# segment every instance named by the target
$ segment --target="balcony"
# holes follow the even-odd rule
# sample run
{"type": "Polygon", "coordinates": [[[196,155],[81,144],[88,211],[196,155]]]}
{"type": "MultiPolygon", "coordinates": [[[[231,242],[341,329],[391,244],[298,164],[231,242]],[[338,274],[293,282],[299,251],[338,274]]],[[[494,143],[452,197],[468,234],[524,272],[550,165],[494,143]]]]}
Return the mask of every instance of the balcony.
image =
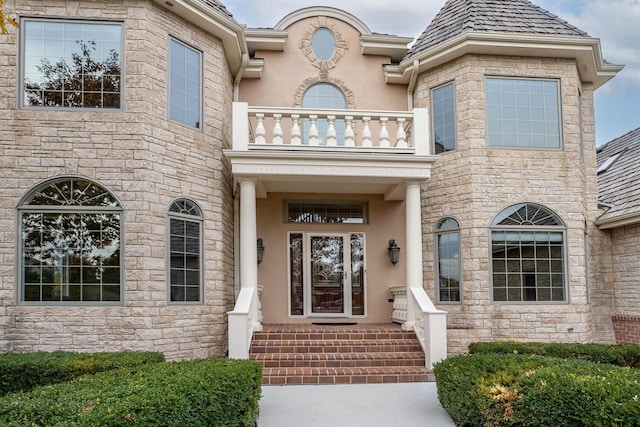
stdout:
{"type": "Polygon", "coordinates": [[[224,152],[230,160],[235,178],[251,178],[257,181],[258,197],[266,197],[267,192],[322,192],[384,194],[388,200],[405,195],[402,186],[409,181],[422,182],[429,178],[432,163],[438,158],[431,153],[428,109],[417,108],[412,111],[384,111],[328,110],[292,108],[254,107],[237,101],[233,106],[233,148],[224,152]]]}

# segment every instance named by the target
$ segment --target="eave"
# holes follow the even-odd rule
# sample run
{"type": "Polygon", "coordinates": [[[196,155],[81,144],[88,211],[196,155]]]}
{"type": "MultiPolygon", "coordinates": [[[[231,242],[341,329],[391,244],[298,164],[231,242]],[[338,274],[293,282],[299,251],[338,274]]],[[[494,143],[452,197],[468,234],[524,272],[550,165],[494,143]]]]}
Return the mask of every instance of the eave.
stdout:
{"type": "Polygon", "coordinates": [[[197,0],[173,0],[169,1],[161,0],[152,0],[157,4],[217,37],[220,39],[223,45],[226,58],[231,71],[234,76],[238,73],[242,65],[242,57],[246,50],[246,44],[244,32],[244,28],[228,16],[212,8],[201,1],[197,0]]]}
{"type": "Polygon", "coordinates": [[[419,64],[418,74],[468,54],[474,54],[504,56],[520,56],[550,58],[576,58],[579,73],[582,81],[593,83],[594,88],[598,88],[616,75],[625,66],[609,64],[603,60],[599,40],[595,38],[567,36],[554,36],[523,34],[515,34],[496,32],[465,32],[444,42],[434,46],[407,59],[396,65],[386,66],[385,71],[386,83],[405,84],[409,82],[413,68],[414,61],[418,60],[419,64]]]}
{"type": "Polygon", "coordinates": [[[363,34],[361,37],[361,53],[367,55],[377,55],[390,57],[392,62],[400,62],[408,50],[407,45],[413,41],[413,38],[400,37],[388,35],[380,35],[376,34],[368,35],[363,34]]]}
{"type": "Polygon", "coordinates": [[[627,214],[616,216],[614,216],[596,220],[595,224],[602,230],[613,229],[628,226],[640,224],[640,212],[632,212],[627,214]]]}

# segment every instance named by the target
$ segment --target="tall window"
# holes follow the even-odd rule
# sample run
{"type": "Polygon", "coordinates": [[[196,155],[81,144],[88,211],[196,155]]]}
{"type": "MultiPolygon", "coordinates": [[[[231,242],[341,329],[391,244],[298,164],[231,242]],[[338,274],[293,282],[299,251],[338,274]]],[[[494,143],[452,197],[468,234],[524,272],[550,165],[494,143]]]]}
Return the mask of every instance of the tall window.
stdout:
{"type": "Polygon", "coordinates": [[[198,129],[201,127],[201,82],[202,78],[201,69],[201,52],[198,51],[174,39],[170,39],[170,72],[169,95],[169,115],[170,119],[198,129]]]}
{"type": "Polygon", "coordinates": [[[46,183],[32,191],[21,203],[18,209],[20,225],[20,263],[21,301],[43,303],[110,303],[122,301],[121,217],[123,213],[119,203],[109,191],[94,182],[78,178],[60,178],[46,183]]]}
{"type": "Polygon", "coordinates": [[[21,76],[22,106],[85,108],[122,108],[122,25],[117,23],[26,19],[22,23],[22,61],[21,76]]]}
{"type": "Polygon", "coordinates": [[[493,300],[503,302],[562,302],[567,301],[565,281],[565,227],[557,215],[545,207],[531,203],[513,205],[502,212],[493,220],[491,235],[491,254],[493,289],[493,300]]]}
{"type": "Polygon", "coordinates": [[[452,82],[431,90],[432,107],[433,135],[435,146],[435,153],[438,154],[449,151],[455,150],[456,146],[455,111],[454,103],[455,99],[454,87],[454,83],[452,82]]]}
{"type": "MultiPolygon", "coordinates": [[[[324,83],[318,83],[308,88],[303,96],[302,103],[302,108],[311,108],[328,110],[335,109],[346,109],[346,100],[344,95],[340,89],[332,84],[324,83]]],[[[340,145],[344,144],[344,134],[346,126],[344,120],[335,120],[334,125],[336,132],[338,143],[340,145]]],[[[326,119],[319,119],[316,124],[318,129],[319,137],[326,144],[327,138],[328,123],[326,119]]],[[[304,141],[308,141],[310,123],[306,118],[303,122],[304,141]]]]}
{"type": "Polygon", "coordinates": [[[196,204],[186,199],[180,199],[171,204],[168,215],[170,225],[169,238],[170,246],[169,250],[170,264],[169,284],[170,292],[170,302],[195,303],[202,301],[202,285],[203,281],[202,272],[203,259],[202,228],[203,219],[202,212],[196,204]]]}
{"type": "Polygon", "coordinates": [[[459,227],[459,223],[453,218],[444,218],[436,225],[437,274],[438,290],[438,298],[439,302],[459,302],[461,299],[461,275],[459,227]]]}
{"type": "Polygon", "coordinates": [[[556,149],[561,147],[561,132],[559,82],[554,80],[486,77],[487,122],[488,130],[488,145],[492,147],[512,147],[523,148],[556,149]]]}

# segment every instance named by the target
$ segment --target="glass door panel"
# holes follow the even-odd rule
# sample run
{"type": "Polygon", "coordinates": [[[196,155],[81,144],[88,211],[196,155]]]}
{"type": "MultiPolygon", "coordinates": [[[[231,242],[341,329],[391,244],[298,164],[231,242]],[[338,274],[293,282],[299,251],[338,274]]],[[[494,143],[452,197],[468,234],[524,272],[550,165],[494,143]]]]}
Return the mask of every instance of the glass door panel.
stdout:
{"type": "Polygon", "coordinates": [[[351,234],[350,242],[351,244],[351,287],[352,315],[365,315],[365,293],[364,278],[365,274],[364,255],[364,234],[351,234]]]}
{"type": "Polygon", "coordinates": [[[344,285],[345,287],[344,268],[344,236],[318,236],[310,236],[310,257],[311,273],[310,277],[311,305],[311,314],[345,314],[344,285]]]}

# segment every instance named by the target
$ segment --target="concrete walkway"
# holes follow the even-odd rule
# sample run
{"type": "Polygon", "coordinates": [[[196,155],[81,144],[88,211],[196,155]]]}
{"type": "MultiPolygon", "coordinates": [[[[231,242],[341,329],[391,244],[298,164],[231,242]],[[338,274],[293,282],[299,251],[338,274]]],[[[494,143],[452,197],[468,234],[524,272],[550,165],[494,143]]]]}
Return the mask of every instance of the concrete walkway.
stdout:
{"type": "Polygon", "coordinates": [[[263,386],[258,423],[258,427],[339,427],[343,426],[354,427],[411,427],[415,426],[442,427],[456,426],[437,400],[436,384],[432,382],[417,383],[348,385],[309,385],[263,386]]]}

